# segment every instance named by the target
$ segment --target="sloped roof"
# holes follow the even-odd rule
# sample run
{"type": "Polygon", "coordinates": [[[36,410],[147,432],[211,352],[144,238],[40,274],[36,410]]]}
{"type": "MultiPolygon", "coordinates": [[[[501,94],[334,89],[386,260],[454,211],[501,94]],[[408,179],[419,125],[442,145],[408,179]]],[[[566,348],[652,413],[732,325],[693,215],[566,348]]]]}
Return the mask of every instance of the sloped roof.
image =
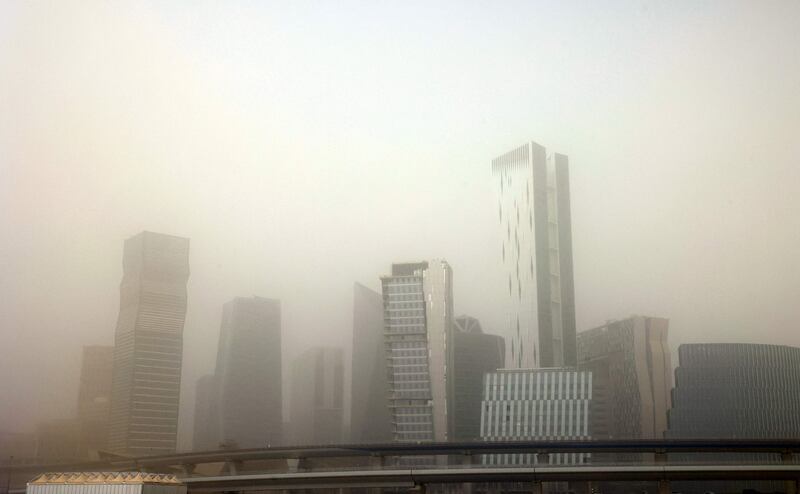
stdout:
{"type": "Polygon", "coordinates": [[[53,473],[45,473],[40,475],[29,483],[33,485],[50,484],[167,484],[180,485],[180,481],[173,474],[164,474],[137,472],[57,472],[53,473]]]}

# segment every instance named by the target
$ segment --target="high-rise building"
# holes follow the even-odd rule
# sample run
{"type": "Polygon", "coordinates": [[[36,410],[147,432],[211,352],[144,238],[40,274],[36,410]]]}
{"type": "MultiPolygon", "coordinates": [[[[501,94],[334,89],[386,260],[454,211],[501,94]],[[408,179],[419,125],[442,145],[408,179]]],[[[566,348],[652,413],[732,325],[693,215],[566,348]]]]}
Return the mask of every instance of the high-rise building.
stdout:
{"type": "Polygon", "coordinates": [[[388,391],[386,358],[384,342],[383,299],[380,294],[356,282],[354,289],[352,371],[350,435],[352,442],[359,443],[389,442],[392,438],[391,419],[387,402],[388,391]]]}
{"type": "Polygon", "coordinates": [[[484,391],[483,380],[484,374],[496,371],[504,365],[505,344],[502,337],[484,333],[478,319],[463,315],[454,318],[453,345],[454,360],[453,385],[454,394],[452,401],[454,432],[451,440],[460,441],[472,441],[480,439],[480,429],[481,407],[484,391]]]}
{"type": "Polygon", "coordinates": [[[343,422],[344,368],[343,355],[341,348],[321,347],[314,347],[302,354],[293,362],[292,369],[290,411],[292,435],[291,443],[295,445],[309,445],[338,444],[342,442],[343,422]]]}
{"type": "Polygon", "coordinates": [[[110,423],[109,428],[109,448],[115,452],[133,455],[148,455],[174,452],[176,447],[182,356],[182,337],[187,304],[187,283],[189,275],[189,239],[150,232],[144,232],[127,240],[124,247],[123,278],[120,288],[120,309],[115,335],[110,423]]]}
{"type": "MultiPolygon", "coordinates": [[[[679,366],[675,369],[675,386],[672,393],[672,407],[669,412],[666,437],[671,439],[711,438],[730,439],[784,439],[800,437],[800,420],[796,411],[800,409],[800,348],[778,345],[756,344],[683,344],[678,349],[679,366]]],[[[692,494],[708,492],[744,492],[749,489],[762,492],[787,492],[781,481],[720,481],[716,482],[672,482],[673,490],[692,494]]],[[[722,463],[731,461],[756,463],[781,462],[780,455],[763,453],[739,454],[721,453],[697,455],[670,455],[670,460],[716,461],[722,463]]]]}
{"type": "Polygon", "coordinates": [[[667,339],[669,321],[664,318],[633,316],[625,320],[609,322],[602,326],[579,333],[577,337],[578,365],[581,370],[591,371],[595,385],[604,388],[605,395],[601,406],[592,410],[593,436],[600,439],[653,439],[662,438],[667,426],[667,411],[670,406],[670,394],[672,386],[672,372],[670,352],[667,339]]]}
{"type": "Polygon", "coordinates": [[[504,268],[503,290],[505,294],[507,321],[507,368],[559,367],[576,365],[575,320],[568,157],[558,153],[548,156],[544,147],[534,142],[529,142],[492,160],[492,169],[498,192],[498,219],[502,239],[498,254],[504,268]]]}
{"type": "MultiPolygon", "coordinates": [[[[567,369],[551,369],[505,369],[486,374],[484,381],[484,398],[481,409],[481,438],[486,441],[591,439],[589,409],[592,396],[592,376],[590,372],[567,369]]],[[[536,454],[485,454],[484,462],[488,464],[516,464],[529,465],[541,463],[536,454]]],[[[548,464],[568,464],[583,463],[589,456],[583,453],[550,454],[548,464]]]]}
{"type": "Polygon", "coordinates": [[[281,444],[283,440],[282,431],[282,369],[281,344],[281,314],[280,301],[260,297],[244,298],[238,297],[224,305],[216,368],[216,377],[218,389],[219,441],[228,447],[247,448],[281,444]]]}
{"type": "Polygon", "coordinates": [[[393,440],[401,442],[445,441],[452,436],[453,423],[448,414],[448,399],[453,396],[453,379],[447,380],[448,370],[453,368],[453,352],[448,350],[452,340],[453,299],[452,294],[452,269],[443,259],[411,263],[392,264],[392,275],[381,277],[384,312],[385,338],[389,392],[389,405],[392,421],[393,440]]]}
{"type": "Polygon", "coordinates": [[[111,406],[112,376],[114,347],[110,346],[84,346],[83,349],[78,398],[78,418],[81,430],[79,447],[82,455],[90,455],[98,451],[108,449],[108,428],[111,406]]]}
{"type": "Polygon", "coordinates": [[[215,450],[220,447],[219,430],[219,421],[217,397],[218,389],[215,375],[204,375],[197,382],[195,396],[195,406],[193,436],[193,451],[206,451],[215,450]]]}

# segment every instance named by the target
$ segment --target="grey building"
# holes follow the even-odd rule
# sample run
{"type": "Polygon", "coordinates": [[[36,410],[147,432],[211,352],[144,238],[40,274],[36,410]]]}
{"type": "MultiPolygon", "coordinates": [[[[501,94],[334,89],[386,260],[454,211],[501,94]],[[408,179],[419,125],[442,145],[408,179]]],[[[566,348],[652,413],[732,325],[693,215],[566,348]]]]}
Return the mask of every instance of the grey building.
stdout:
{"type": "Polygon", "coordinates": [[[94,456],[97,452],[108,448],[108,428],[111,406],[113,359],[114,350],[113,346],[100,346],[94,345],[83,347],[78,399],[78,419],[81,428],[79,448],[82,456],[94,456]]]}
{"type": "MultiPolygon", "coordinates": [[[[800,408],[800,348],[776,345],[752,344],[683,344],[678,349],[679,365],[675,371],[675,385],[672,396],[672,407],[669,412],[667,438],[672,439],[703,438],[718,438],[789,439],[800,438],[800,419],[797,413],[800,408]]],[[[721,482],[672,482],[673,490],[686,493],[741,493],[747,488],[762,492],[787,492],[782,481],[721,482]]],[[[693,461],[742,462],[781,462],[780,455],[756,453],[748,455],[721,454],[693,457],[693,461]]],[[[690,455],[670,455],[670,461],[690,460],[690,455]]]]}
{"type": "Polygon", "coordinates": [[[338,444],[342,443],[344,422],[343,409],[344,383],[344,370],[343,353],[340,348],[316,347],[303,353],[293,362],[291,376],[290,422],[292,432],[291,443],[295,445],[309,445],[338,444]]]}
{"type": "Polygon", "coordinates": [[[219,419],[217,397],[218,389],[215,375],[206,375],[197,380],[195,395],[195,405],[193,435],[193,451],[207,451],[219,449],[220,445],[219,428],[219,419]]]}
{"type": "Polygon", "coordinates": [[[120,288],[120,309],[115,333],[109,438],[109,448],[115,452],[137,456],[175,452],[176,445],[182,358],[183,329],[187,303],[187,283],[189,275],[189,239],[150,232],[144,232],[126,240],[124,248],[123,269],[124,273],[120,288]]]}
{"type": "Polygon", "coordinates": [[[483,380],[484,374],[496,371],[504,365],[505,344],[502,337],[484,333],[478,319],[463,315],[454,318],[453,343],[454,360],[453,385],[454,394],[452,399],[454,418],[452,441],[472,441],[480,439],[480,429],[481,407],[484,391],[483,380]]]}
{"type": "MultiPolygon", "coordinates": [[[[488,441],[531,440],[575,440],[591,438],[589,423],[589,409],[592,398],[592,376],[591,372],[560,368],[544,369],[504,369],[486,374],[484,381],[484,398],[481,409],[481,439],[488,441]]],[[[484,463],[492,465],[531,465],[541,463],[536,454],[493,454],[484,456],[484,463]]],[[[550,454],[547,464],[573,464],[586,462],[589,454],[579,453],[550,454]]]]}
{"type": "Polygon", "coordinates": [[[452,269],[443,259],[411,263],[392,264],[392,275],[381,277],[384,312],[385,334],[385,346],[389,387],[388,400],[391,415],[393,439],[400,442],[445,441],[452,436],[452,417],[448,417],[448,399],[453,396],[453,379],[447,380],[448,370],[453,368],[453,352],[448,352],[452,339],[453,300],[452,293],[452,269]]]}
{"type": "Polygon", "coordinates": [[[391,419],[387,402],[388,392],[386,359],[384,343],[383,298],[380,294],[356,282],[354,289],[351,406],[351,422],[350,427],[351,441],[357,443],[373,443],[389,442],[392,438],[391,419]]]}
{"type": "Polygon", "coordinates": [[[505,275],[502,289],[505,295],[508,326],[505,330],[507,338],[507,368],[523,368],[575,366],[577,362],[575,343],[576,332],[573,275],[568,157],[558,153],[548,156],[545,148],[534,142],[529,142],[492,160],[492,169],[498,196],[497,210],[502,242],[498,246],[498,256],[502,263],[505,275]]]}
{"type": "Polygon", "coordinates": [[[580,369],[592,372],[596,392],[600,386],[603,390],[602,396],[596,396],[592,417],[594,438],[602,439],[610,438],[619,439],[661,439],[667,427],[667,412],[670,406],[670,394],[672,386],[672,369],[670,351],[668,344],[668,320],[663,318],[633,316],[624,320],[609,322],[602,326],[579,333],[577,337],[578,365],[580,369]]]}
{"type": "Polygon", "coordinates": [[[216,368],[217,406],[219,421],[219,441],[226,446],[243,448],[282,444],[282,388],[281,313],[280,301],[258,297],[246,298],[238,297],[224,305],[216,368]]]}

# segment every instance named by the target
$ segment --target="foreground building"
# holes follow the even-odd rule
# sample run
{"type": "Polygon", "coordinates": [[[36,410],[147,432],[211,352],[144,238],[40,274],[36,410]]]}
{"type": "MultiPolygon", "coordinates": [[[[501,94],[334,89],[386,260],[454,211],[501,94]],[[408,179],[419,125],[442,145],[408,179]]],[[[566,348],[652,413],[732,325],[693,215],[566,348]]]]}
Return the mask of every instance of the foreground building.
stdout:
{"type": "Polygon", "coordinates": [[[387,380],[387,367],[384,341],[383,298],[380,294],[356,282],[354,286],[351,404],[351,418],[350,429],[351,441],[355,443],[385,443],[392,440],[391,418],[387,404],[388,387],[387,380]]]}
{"type": "Polygon", "coordinates": [[[492,160],[492,171],[498,192],[498,218],[502,241],[498,249],[506,279],[503,281],[508,325],[506,332],[508,348],[506,354],[508,368],[571,367],[576,365],[575,337],[576,333],[573,276],[571,224],[568,157],[558,153],[548,156],[544,147],[534,142],[529,142],[492,160]]]}
{"type": "Polygon", "coordinates": [[[111,406],[112,380],[114,346],[83,346],[78,399],[78,419],[81,431],[80,435],[79,448],[81,456],[96,456],[97,452],[108,448],[108,429],[111,406]]]}
{"type": "Polygon", "coordinates": [[[453,396],[453,379],[448,380],[448,370],[453,369],[453,353],[448,351],[452,341],[453,306],[452,287],[452,270],[444,259],[411,263],[392,264],[392,275],[381,277],[385,327],[384,332],[389,386],[388,403],[391,415],[393,439],[400,442],[447,441],[452,435],[452,417],[448,417],[448,398],[453,396]]]}
{"type": "Polygon", "coordinates": [[[290,420],[292,432],[291,443],[295,445],[320,445],[341,444],[343,437],[343,422],[344,370],[343,353],[340,348],[316,347],[305,352],[294,361],[292,366],[291,381],[290,420]]]}
{"type": "Polygon", "coordinates": [[[197,381],[195,395],[195,406],[193,436],[193,451],[209,451],[219,449],[221,442],[219,436],[219,418],[217,398],[218,389],[215,375],[204,375],[197,381]]]}
{"type": "Polygon", "coordinates": [[[216,402],[219,424],[218,436],[220,443],[228,447],[248,448],[282,444],[282,368],[281,345],[281,309],[279,300],[258,297],[246,298],[238,297],[224,305],[215,375],[217,390],[216,402]]]}
{"type": "Polygon", "coordinates": [[[120,309],[115,334],[109,439],[109,448],[114,452],[136,456],[174,453],[176,446],[182,359],[183,332],[187,303],[187,283],[189,275],[189,239],[150,232],[144,232],[127,240],[124,247],[123,278],[120,288],[120,309]]]}
{"type": "MultiPolygon", "coordinates": [[[[538,440],[578,440],[591,438],[589,409],[592,398],[592,376],[590,372],[557,368],[553,369],[504,369],[486,374],[484,381],[484,397],[481,409],[481,439],[488,441],[538,440]]],[[[484,463],[491,465],[534,465],[542,462],[535,454],[492,454],[484,456],[484,463]]],[[[565,454],[552,454],[548,459],[548,464],[573,464],[586,462],[588,454],[565,454]]]]}
{"type": "MultiPolygon", "coordinates": [[[[800,408],[800,348],[777,345],[751,344],[684,344],[678,348],[679,364],[675,371],[675,386],[672,397],[672,407],[669,413],[667,439],[715,438],[730,439],[741,438],[764,439],[800,438],[800,418],[797,413],[800,408]]],[[[785,492],[784,483],[776,481],[748,482],[673,482],[673,489],[688,493],[714,492],[719,493],[738,493],[747,488],[763,492],[785,492]]],[[[780,462],[779,455],[752,454],[752,460],[758,462],[769,461],[780,462]]],[[[748,460],[739,455],[721,454],[714,458],[719,461],[748,460]]],[[[710,461],[706,454],[701,461],[710,461]]]]}
{"type": "Polygon", "coordinates": [[[496,371],[504,365],[505,344],[502,337],[484,333],[478,319],[464,315],[454,318],[453,342],[454,361],[452,411],[454,418],[452,441],[474,441],[480,438],[481,405],[484,391],[483,380],[484,374],[496,371]]]}
{"type": "Polygon", "coordinates": [[[609,322],[605,325],[582,332],[577,335],[578,365],[581,370],[591,371],[596,390],[601,386],[605,393],[597,407],[592,408],[593,438],[598,439],[661,439],[667,427],[667,412],[670,406],[670,394],[672,387],[672,370],[670,352],[667,340],[669,321],[663,318],[633,316],[625,320],[609,322]]]}

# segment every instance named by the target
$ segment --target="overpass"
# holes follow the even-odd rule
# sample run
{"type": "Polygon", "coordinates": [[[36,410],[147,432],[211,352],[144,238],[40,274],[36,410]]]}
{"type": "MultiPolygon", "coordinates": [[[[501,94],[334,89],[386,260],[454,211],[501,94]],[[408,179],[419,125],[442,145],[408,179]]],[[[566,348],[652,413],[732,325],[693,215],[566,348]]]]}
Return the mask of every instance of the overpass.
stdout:
{"type": "Polygon", "coordinates": [[[97,462],[6,465],[0,471],[18,490],[33,476],[44,471],[144,471],[177,473],[187,485],[190,492],[208,492],[288,489],[375,487],[424,487],[431,484],[513,482],[530,483],[532,491],[540,490],[541,482],[586,481],[658,481],[662,492],[670,492],[669,482],[676,480],[785,480],[787,492],[796,493],[800,470],[800,440],[716,439],[694,439],[690,440],[604,440],[468,442],[405,444],[359,444],[299,447],[276,447],[184,453],[134,458],[112,456],[97,462]],[[538,466],[529,465],[486,466],[482,455],[536,455],[538,466]],[[579,465],[551,465],[548,460],[554,455],[563,453],[588,453],[594,455],[590,463],[579,465]],[[601,463],[597,458],[603,454],[637,455],[639,460],[632,463],[601,463]],[[415,459],[427,459],[427,465],[404,466],[415,459]],[[725,461],[720,461],[720,453],[724,453],[725,461]]]}

